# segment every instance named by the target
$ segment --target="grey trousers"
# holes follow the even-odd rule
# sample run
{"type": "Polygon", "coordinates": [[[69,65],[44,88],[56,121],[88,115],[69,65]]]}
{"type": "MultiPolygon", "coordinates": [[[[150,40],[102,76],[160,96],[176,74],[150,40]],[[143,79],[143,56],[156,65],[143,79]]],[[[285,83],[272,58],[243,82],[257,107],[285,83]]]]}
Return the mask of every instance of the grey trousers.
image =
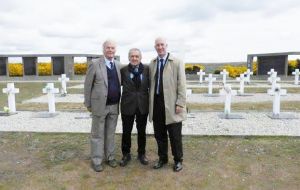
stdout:
{"type": "Polygon", "coordinates": [[[118,116],[118,104],[114,104],[116,105],[110,105],[106,106],[105,111],[105,113],[101,116],[99,116],[93,115],[92,119],[91,140],[91,157],[93,164],[97,165],[101,164],[104,160],[110,160],[114,159],[115,143],[114,139],[118,116]]]}

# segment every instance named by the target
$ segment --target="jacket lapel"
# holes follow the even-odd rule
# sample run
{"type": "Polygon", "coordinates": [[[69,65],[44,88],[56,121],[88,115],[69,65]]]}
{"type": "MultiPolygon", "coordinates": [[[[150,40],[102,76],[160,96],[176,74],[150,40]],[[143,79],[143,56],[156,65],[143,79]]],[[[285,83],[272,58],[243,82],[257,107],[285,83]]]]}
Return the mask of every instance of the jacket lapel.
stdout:
{"type": "Polygon", "coordinates": [[[107,72],[107,68],[105,62],[106,61],[102,58],[101,57],[99,64],[99,66],[103,76],[105,84],[106,84],[107,87],[108,85],[107,72]]]}

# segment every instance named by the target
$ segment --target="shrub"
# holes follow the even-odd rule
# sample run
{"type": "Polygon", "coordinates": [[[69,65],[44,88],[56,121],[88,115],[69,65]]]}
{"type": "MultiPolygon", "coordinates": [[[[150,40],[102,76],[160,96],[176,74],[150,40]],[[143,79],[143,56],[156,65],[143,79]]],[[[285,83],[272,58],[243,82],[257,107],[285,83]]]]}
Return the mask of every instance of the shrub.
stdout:
{"type": "Polygon", "coordinates": [[[52,64],[49,62],[42,62],[38,63],[38,75],[43,76],[48,76],[52,74],[52,64]]]}
{"type": "Polygon", "coordinates": [[[255,62],[257,61],[253,62],[252,67],[253,75],[256,75],[257,73],[257,62],[255,62]]]}
{"type": "Polygon", "coordinates": [[[247,71],[247,67],[245,66],[238,66],[226,65],[224,66],[223,66],[219,69],[217,70],[221,70],[225,69],[229,72],[229,76],[235,78],[239,76],[241,76],[239,75],[247,71]]]}
{"type": "Polygon", "coordinates": [[[205,70],[205,66],[204,66],[200,64],[185,64],[185,72],[188,74],[195,74],[200,71],[201,68],[203,71],[205,70]]]}
{"type": "Polygon", "coordinates": [[[87,63],[74,63],[74,71],[76,75],[85,75],[87,70],[87,63]]]}
{"type": "Polygon", "coordinates": [[[289,60],[288,63],[288,75],[291,75],[294,70],[298,68],[299,64],[299,60],[289,60]]]}
{"type": "Polygon", "coordinates": [[[8,65],[9,75],[10,76],[23,76],[23,64],[21,63],[12,63],[8,65]]]}

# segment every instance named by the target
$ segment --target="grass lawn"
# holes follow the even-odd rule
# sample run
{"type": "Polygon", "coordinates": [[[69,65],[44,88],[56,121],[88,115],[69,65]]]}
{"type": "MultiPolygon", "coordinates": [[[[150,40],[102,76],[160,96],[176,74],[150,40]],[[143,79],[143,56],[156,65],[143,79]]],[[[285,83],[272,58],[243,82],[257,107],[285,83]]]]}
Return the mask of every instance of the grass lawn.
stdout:
{"type": "MultiPolygon", "coordinates": [[[[197,137],[183,136],[184,154],[184,169],[178,173],[172,172],[172,157],[169,152],[170,161],[167,166],[159,170],[152,170],[153,163],[157,159],[156,150],[156,143],[152,135],[147,137],[147,154],[150,161],[150,166],[143,166],[135,159],[136,153],[136,135],[132,140],[132,151],[134,158],[126,168],[118,167],[114,169],[105,164],[103,173],[96,173],[90,167],[89,151],[90,147],[88,134],[8,133],[0,132],[0,189],[101,189],[209,189],[213,190],[222,189],[300,189],[300,138],[276,137],[210,137],[203,136],[197,137]]],[[[116,134],[116,156],[117,160],[121,159],[120,142],[121,136],[116,134]]]]}

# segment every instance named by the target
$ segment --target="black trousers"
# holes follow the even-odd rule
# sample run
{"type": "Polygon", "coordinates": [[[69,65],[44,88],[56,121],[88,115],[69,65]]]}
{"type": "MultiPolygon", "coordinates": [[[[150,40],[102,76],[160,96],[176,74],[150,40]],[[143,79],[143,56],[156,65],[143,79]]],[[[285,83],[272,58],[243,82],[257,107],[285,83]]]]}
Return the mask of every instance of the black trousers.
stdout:
{"type": "Polygon", "coordinates": [[[146,130],[147,118],[148,114],[141,114],[138,109],[134,115],[125,115],[123,114],[121,115],[123,127],[122,142],[122,154],[125,155],[130,153],[131,145],[131,134],[134,122],[135,118],[136,120],[136,124],[138,135],[137,141],[138,145],[138,155],[143,155],[145,154],[146,140],[146,130]]]}
{"type": "Polygon", "coordinates": [[[154,107],[153,116],[154,132],[155,138],[157,142],[159,159],[166,162],[168,161],[168,136],[169,136],[173,158],[175,162],[182,162],[183,160],[182,136],[182,122],[174,123],[167,125],[165,123],[165,112],[164,101],[163,96],[158,95],[154,95],[154,107]]]}

